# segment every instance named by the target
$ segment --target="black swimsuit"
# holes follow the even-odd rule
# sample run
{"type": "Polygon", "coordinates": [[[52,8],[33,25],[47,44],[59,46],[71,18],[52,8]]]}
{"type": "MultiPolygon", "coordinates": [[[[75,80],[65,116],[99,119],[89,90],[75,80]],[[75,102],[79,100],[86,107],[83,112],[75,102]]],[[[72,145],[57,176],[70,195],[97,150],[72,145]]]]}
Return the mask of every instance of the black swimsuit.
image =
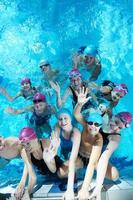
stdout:
{"type": "MultiPolygon", "coordinates": [[[[31,154],[31,160],[34,166],[36,166],[40,173],[40,174],[45,175],[49,174],[53,174],[49,169],[45,163],[43,159],[39,160],[34,157],[32,153],[31,154]]],[[[59,167],[60,168],[62,166],[63,162],[58,156],[55,156],[55,161],[57,169],[57,171],[59,167]]],[[[42,151],[43,153],[43,148],[41,140],[40,143],[42,151]]]]}
{"type": "MultiPolygon", "coordinates": [[[[34,165],[35,165],[41,174],[45,175],[49,173],[51,173],[48,168],[43,159],[39,160],[35,158],[33,154],[31,152],[31,160],[33,164],[34,165]]],[[[41,148],[41,149],[43,153],[43,148],[41,140],[40,142],[41,148]]]]}
{"type": "MultiPolygon", "coordinates": [[[[77,95],[75,94],[75,90],[71,87],[73,86],[69,86],[70,89],[72,93],[73,97],[73,102],[72,100],[73,108],[74,108],[77,103],[78,99],[77,100],[77,95]]],[[[82,108],[82,111],[92,106],[92,104],[91,100],[88,100],[84,105],[82,108]]],[[[84,88],[87,89],[87,85],[84,81],[82,84],[82,87],[86,87],[84,88]]],[[[87,97],[90,96],[88,92],[87,97]]]]}
{"type": "Polygon", "coordinates": [[[107,145],[109,141],[108,137],[111,135],[120,135],[121,137],[121,134],[119,133],[106,133],[101,129],[103,128],[100,128],[100,132],[103,138],[103,145],[107,145]]]}

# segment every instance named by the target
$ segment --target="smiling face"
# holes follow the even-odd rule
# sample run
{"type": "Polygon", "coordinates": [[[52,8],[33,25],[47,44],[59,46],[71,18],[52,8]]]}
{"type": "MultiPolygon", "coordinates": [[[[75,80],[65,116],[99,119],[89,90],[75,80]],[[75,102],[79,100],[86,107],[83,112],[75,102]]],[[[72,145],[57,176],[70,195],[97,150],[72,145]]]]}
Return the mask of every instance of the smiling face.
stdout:
{"type": "Polygon", "coordinates": [[[62,113],[59,117],[58,122],[60,127],[64,130],[66,130],[70,128],[71,126],[71,119],[69,115],[65,113],[62,113]]]}
{"type": "Polygon", "coordinates": [[[89,122],[91,121],[87,122],[87,127],[89,131],[89,135],[90,133],[93,137],[94,136],[98,134],[101,127],[101,124],[100,124],[96,122],[89,122]]]}
{"type": "Polygon", "coordinates": [[[26,81],[22,86],[23,89],[25,90],[29,90],[31,88],[31,84],[30,83],[26,83],[26,81]]]}

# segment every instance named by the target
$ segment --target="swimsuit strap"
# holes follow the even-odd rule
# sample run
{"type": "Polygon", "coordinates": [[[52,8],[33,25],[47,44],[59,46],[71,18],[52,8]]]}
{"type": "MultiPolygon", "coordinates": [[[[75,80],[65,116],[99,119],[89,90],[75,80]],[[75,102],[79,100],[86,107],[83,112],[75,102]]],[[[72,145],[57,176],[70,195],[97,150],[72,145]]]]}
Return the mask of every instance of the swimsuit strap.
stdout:
{"type": "Polygon", "coordinates": [[[70,133],[69,139],[64,138],[62,134],[62,131],[64,130],[60,129],[60,135],[62,138],[63,139],[67,141],[70,140],[73,133],[73,127],[70,133]]]}
{"type": "Polygon", "coordinates": [[[42,153],[44,149],[43,148],[42,141],[40,139],[40,142],[42,153]]]}

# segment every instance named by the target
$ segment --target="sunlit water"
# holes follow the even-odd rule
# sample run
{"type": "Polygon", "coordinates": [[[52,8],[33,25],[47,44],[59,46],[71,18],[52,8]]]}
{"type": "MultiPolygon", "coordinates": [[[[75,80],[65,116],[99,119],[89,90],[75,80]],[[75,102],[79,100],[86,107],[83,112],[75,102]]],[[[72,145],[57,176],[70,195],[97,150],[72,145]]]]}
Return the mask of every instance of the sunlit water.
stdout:
{"type": "MultiPolygon", "coordinates": [[[[49,1],[43,0],[37,1],[39,0],[0,0],[0,77],[0,84],[8,89],[11,95],[15,95],[20,90],[20,80],[25,76],[30,77],[34,86],[39,85],[39,79],[41,79],[41,73],[38,64],[41,59],[48,59],[54,67],[66,72],[71,68],[71,54],[80,46],[88,44],[94,44],[98,49],[100,53],[102,65],[102,72],[98,81],[100,83],[102,80],[107,79],[114,81],[116,83],[124,83],[128,85],[129,93],[120,102],[115,111],[129,111],[133,113],[133,108],[132,104],[133,96],[133,59],[133,17],[132,15],[133,11],[132,0],[114,0],[110,1],[94,0],[71,0],[67,1],[59,0],[53,0],[49,1]]],[[[21,108],[30,102],[26,102],[21,98],[11,104],[2,96],[0,96],[0,134],[6,136],[13,135],[17,136],[21,128],[26,124],[24,115],[15,116],[4,113],[4,109],[10,105],[17,108],[21,108]]],[[[133,153],[133,123],[131,127],[122,131],[122,136],[120,145],[115,154],[114,162],[118,165],[132,165],[133,153]]],[[[6,170],[12,170],[10,177],[12,181],[12,176],[17,179],[17,175],[22,170],[20,166],[19,171],[16,165],[21,165],[17,162],[9,165],[0,175],[2,180],[10,180],[6,178],[6,170]]]]}

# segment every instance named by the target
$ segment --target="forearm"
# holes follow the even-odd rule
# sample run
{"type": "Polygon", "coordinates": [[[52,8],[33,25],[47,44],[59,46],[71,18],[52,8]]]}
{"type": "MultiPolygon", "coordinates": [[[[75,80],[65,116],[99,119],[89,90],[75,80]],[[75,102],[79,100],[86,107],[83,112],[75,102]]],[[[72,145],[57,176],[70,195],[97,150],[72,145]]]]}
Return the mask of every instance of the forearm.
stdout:
{"type": "Polygon", "coordinates": [[[97,80],[98,77],[101,72],[101,64],[96,64],[95,70],[93,72],[90,78],[91,81],[93,81],[97,80]]]}
{"type": "Polygon", "coordinates": [[[74,182],[75,172],[75,163],[72,159],[72,162],[70,159],[69,164],[69,168],[68,179],[67,190],[73,190],[74,186],[74,182]]]}
{"type": "Polygon", "coordinates": [[[57,106],[59,109],[62,105],[62,102],[60,92],[58,92],[57,95],[57,100],[56,98],[57,106]]]}
{"type": "Polygon", "coordinates": [[[9,94],[5,88],[1,87],[0,86],[0,91],[9,101],[13,101],[13,97],[9,95],[9,94]]]}
{"type": "Polygon", "coordinates": [[[97,168],[97,175],[96,184],[98,188],[102,188],[102,186],[106,173],[109,160],[110,156],[108,156],[108,153],[107,155],[105,151],[100,158],[97,168]]]}
{"type": "Polygon", "coordinates": [[[89,164],[86,171],[85,177],[83,182],[82,189],[88,190],[90,184],[92,179],[95,167],[93,164],[89,164]]]}
{"type": "Polygon", "coordinates": [[[81,111],[83,104],[81,104],[77,103],[74,109],[74,115],[77,121],[81,121],[80,120],[82,117],[81,111]]]}
{"type": "Polygon", "coordinates": [[[32,172],[30,169],[29,177],[28,188],[29,195],[31,193],[36,183],[37,177],[36,179],[36,175],[33,169],[32,168],[32,172]]]}
{"type": "Polygon", "coordinates": [[[101,188],[106,174],[107,168],[109,161],[109,160],[111,156],[117,148],[119,144],[120,140],[120,136],[114,136],[116,135],[112,136],[114,135],[110,136],[109,140],[110,140],[108,145],[107,145],[106,149],[102,154],[99,160],[97,168],[97,177],[96,182],[97,184],[97,188],[101,188]]]}
{"type": "Polygon", "coordinates": [[[24,110],[20,110],[9,107],[5,109],[5,112],[16,115],[21,114],[25,112],[24,110]]]}
{"type": "Polygon", "coordinates": [[[28,174],[27,168],[25,164],[22,177],[19,184],[21,184],[25,185],[26,183],[27,178],[28,174]]]}

